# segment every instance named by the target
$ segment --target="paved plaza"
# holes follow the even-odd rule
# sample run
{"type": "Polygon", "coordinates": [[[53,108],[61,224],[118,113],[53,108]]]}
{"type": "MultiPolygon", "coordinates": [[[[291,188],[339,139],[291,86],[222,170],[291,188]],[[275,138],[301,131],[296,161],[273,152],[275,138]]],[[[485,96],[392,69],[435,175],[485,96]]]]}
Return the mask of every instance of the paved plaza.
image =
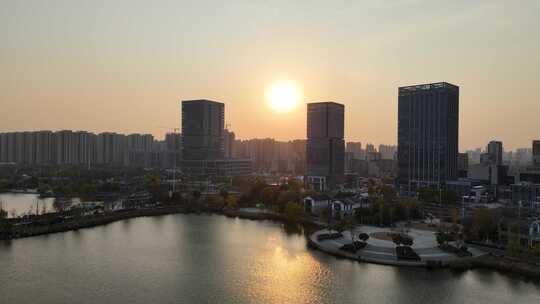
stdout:
{"type": "MultiPolygon", "coordinates": [[[[355,236],[361,233],[366,233],[370,235],[365,248],[360,250],[355,254],[348,254],[349,257],[364,261],[385,264],[415,266],[425,266],[427,261],[439,261],[445,263],[458,258],[456,255],[442,251],[438,246],[435,233],[432,231],[413,229],[407,230],[407,234],[413,238],[414,242],[412,247],[422,260],[418,262],[410,261],[402,261],[398,260],[395,254],[395,244],[390,240],[379,239],[372,236],[375,233],[382,233],[401,232],[393,229],[370,226],[361,226],[354,229],[355,236]]],[[[321,250],[334,253],[342,246],[351,242],[350,231],[343,232],[343,237],[338,239],[319,241],[317,239],[317,235],[330,232],[324,229],[314,233],[310,238],[321,250]]],[[[484,252],[471,248],[468,250],[475,256],[483,255],[484,252]]]]}

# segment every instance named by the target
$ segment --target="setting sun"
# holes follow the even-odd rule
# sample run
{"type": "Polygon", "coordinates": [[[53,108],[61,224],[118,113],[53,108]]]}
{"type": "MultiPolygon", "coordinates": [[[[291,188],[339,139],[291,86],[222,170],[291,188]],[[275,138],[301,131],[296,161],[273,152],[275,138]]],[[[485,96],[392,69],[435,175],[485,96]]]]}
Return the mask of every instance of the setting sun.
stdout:
{"type": "Polygon", "coordinates": [[[278,82],[269,87],[266,94],[267,100],[270,106],[274,111],[281,112],[289,112],[297,106],[301,99],[301,95],[300,91],[298,87],[295,83],[287,81],[281,81],[283,82],[278,82]]]}

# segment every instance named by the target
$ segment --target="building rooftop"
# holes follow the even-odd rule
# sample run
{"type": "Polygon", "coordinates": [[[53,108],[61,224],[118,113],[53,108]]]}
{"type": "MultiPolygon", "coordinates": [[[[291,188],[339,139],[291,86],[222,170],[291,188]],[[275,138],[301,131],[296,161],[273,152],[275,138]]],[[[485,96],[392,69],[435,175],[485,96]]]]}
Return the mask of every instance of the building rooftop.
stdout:
{"type": "Polygon", "coordinates": [[[415,92],[420,91],[430,90],[437,89],[444,89],[442,88],[453,89],[457,90],[460,88],[458,86],[445,82],[439,82],[437,83],[423,84],[407,86],[399,87],[399,93],[415,92]]]}
{"type": "Polygon", "coordinates": [[[331,104],[336,105],[342,107],[344,107],[344,105],[336,102],[329,101],[327,102],[312,102],[308,103],[308,106],[312,105],[327,104],[331,104]]]}
{"type": "Polygon", "coordinates": [[[182,103],[211,103],[224,104],[221,102],[215,101],[207,99],[196,99],[192,100],[182,100],[182,103]]]}

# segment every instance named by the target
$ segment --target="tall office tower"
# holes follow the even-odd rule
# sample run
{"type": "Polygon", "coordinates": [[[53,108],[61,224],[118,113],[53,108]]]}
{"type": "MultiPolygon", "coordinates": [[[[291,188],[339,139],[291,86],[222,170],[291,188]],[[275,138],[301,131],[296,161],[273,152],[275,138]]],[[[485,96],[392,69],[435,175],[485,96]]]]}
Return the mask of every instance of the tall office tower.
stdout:
{"type": "Polygon", "coordinates": [[[440,187],[448,180],[452,180],[458,177],[457,163],[458,157],[459,100],[459,87],[445,82],[401,87],[398,91],[398,181],[402,191],[412,191],[417,187],[434,186],[440,187]]]}
{"type": "Polygon", "coordinates": [[[532,144],[533,162],[534,166],[536,166],[540,167],[540,140],[534,140],[532,144]]]}
{"type": "Polygon", "coordinates": [[[182,117],[183,157],[184,160],[199,160],[220,159],[224,159],[224,147],[223,143],[224,129],[224,103],[201,99],[203,100],[190,100],[182,101],[182,117]]]}
{"type": "Polygon", "coordinates": [[[307,184],[316,190],[323,191],[334,187],[343,180],[344,172],[344,153],[345,149],[344,138],[344,105],[332,102],[319,102],[307,104],[307,129],[306,170],[307,184]]]}
{"type": "Polygon", "coordinates": [[[234,153],[235,139],[235,133],[231,131],[225,129],[224,134],[224,157],[228,159],[233,157],[234,153]]]}
{"type": "Polygon", "coordinates": [[[502,165],[503,151],[503,146],[502,142],[498,141],[490,141],[488,144],[486,149],[488,154],[492,157],[490,157],[493,161],[492,165],[502,165]]]}

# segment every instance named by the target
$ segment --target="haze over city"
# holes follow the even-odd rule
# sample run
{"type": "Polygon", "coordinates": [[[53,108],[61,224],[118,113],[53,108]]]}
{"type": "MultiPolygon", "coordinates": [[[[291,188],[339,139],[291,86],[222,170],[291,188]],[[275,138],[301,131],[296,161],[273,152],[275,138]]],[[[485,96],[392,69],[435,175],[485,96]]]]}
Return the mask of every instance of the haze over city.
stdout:
{"type": "Polygon", "coordinates": [[[540,303],[540,38],[540,0],[228,0],[0,0],[0,303],[123,303],[136,304],[161,303],[232,304],[301,303],[380,304],[540,303]]]}
{"type": "Polygon", "coordinates": [[[505,149],[528,147],[540,128],[540,94],[536,88],[540,83],[540,23],[537,13],[540,9],[539,1],[384,1],[171,1],[154,4],[144,1],[2,1],[0,13],[0,67],[1,99],[0,126],[1,131],[63,129],[149,133],[159,137],[179,126],[180,100],[206,98],[223,101],[226,105],[226,121],[239,138],[258,138],[269,137],[286,140],[306,137],[306,102],[331,100],[345,104],[345,139],[354,141],[395,144],[397,136],[397,88],[403,85],[447,81],[460,86],[460,150],[479,147],[494,139],[503,141],[505,149]],[[293,84],[297,101],[284,112],[269,104],[268,92],[275,83],[293,84]]]}

